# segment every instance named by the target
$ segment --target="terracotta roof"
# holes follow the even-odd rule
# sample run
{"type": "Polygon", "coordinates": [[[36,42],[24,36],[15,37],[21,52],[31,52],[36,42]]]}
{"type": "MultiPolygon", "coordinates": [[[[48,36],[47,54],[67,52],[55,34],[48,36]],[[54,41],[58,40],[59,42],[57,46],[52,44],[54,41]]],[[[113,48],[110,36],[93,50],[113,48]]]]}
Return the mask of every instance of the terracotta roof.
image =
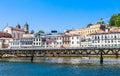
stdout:
{"type": "Polygon", "coordinates": [[[46,40],[46,42],[56,42],[56,40],[46,40]]]}
{"type": "Polygon", "coordinates": [[[14,27],[16,28],[12,27],[11,26],[12,30],[19,31],[26,32],[22,29],[21,29],[14,27]]]}
{"type": "Polygon", "coordinates": [[[13,38],[6,38],[2,37],[1,39],[0,37],[0,40],[13,40],[13,38]]]}
{"type": "Polygon", "coordinates": [[[23,34],[23,38],[33,38],[34,36],[34,34],[23,34]]]}
{"type": "Polygon", "coordinates": [[[108,32],[101,30],[95,33],[90,34],[92,35],[99,34],[105,34],[116,33],[120,33],[120,28],[110,28],[112,29],[108,30],[108,32]]]}
{"type": "Polygon", "coordinates": [[[0,38],[4,37],[5,38],[12,38],[11,34],[10,34],[6,32],[0,32],[0,38]]]}
{"type": "Polygon", "coordinates": [[[120,28],[116,27],[112,28],[110,28],[110,32],[120,32],[120,28]]]}

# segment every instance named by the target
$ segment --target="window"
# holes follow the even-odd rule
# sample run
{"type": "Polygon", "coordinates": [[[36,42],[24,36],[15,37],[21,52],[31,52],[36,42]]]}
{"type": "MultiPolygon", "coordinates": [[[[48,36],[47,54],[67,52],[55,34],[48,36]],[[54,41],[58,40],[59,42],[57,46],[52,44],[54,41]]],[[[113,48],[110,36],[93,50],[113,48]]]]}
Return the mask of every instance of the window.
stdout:
{"type": "Polygon", "coordinates": [[[99,40],[99,35],[98,38],[99,40]]]}
{"type": "Polygon", "coordinates": [[[71,43],[74,44],[74,42],[71,43]]]}
{"type": "Polygon", "coordinates": [[[97,39],[96,35],[95,38],[96,39],[97,39]]]}
{"type": "Polygon", "coordinates": [[[74,39],[74,37],[71,38],[74,39]]]}
{"type": "Polygon", "coordinates": [[[117,38],[115,34],[114,38],[116,39],[117,38]]]}
{"type": "Polygon", "coordinates": [[[102,34],[101,39],[103,39],[103,35],[102,34]]]}
{"type": "Polygon", "coordinates": [[[113,43],[113,40],[111,40],[111,43],[113,43]]]}
{"type": "Polygon", "coordinates": [[[100,43],[99,39],[98,42],[99,43],[100,43]]]}
{"type": "Polygon", "coordinates": [[[107,39],[107,36],[105,36],[105,39],[107,39]]]}

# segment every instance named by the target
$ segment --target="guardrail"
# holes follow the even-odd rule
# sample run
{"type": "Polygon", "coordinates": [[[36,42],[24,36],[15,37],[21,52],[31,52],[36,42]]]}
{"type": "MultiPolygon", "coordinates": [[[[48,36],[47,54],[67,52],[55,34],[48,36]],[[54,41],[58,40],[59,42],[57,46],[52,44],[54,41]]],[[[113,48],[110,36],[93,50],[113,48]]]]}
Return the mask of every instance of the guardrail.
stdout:
{"type": "Polygon", "coordinates": [[[90,50],[95,49],[93,50],[106,49],[120,49],[120,47],[46,47],[48,48],[42,47],[37,48],[39,47],[35,48],[4,48],[0,49],[1,50],[45,50],[58,49],[69,49],[67,50],[72,49],[82,49],[80,50],[84,49],[83,50],[85,49],[90,50]]]}

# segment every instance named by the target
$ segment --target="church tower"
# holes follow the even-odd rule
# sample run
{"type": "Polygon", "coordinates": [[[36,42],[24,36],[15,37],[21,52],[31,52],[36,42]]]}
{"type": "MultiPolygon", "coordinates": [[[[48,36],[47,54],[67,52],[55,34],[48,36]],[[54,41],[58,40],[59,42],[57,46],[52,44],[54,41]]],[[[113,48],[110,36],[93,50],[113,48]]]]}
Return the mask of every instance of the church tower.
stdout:
{"type": "Polygon", "coordinates": [[[17,24],[16,27],[17,28],[21,29],[21,28],[20,24],[17,24]]]}
{"type": "Polygon", "coordinates": [[[23,26],[25,27],[23,28],[26,34],[30,33],[29,32],[29,25],[27,23],[23,26]]]}

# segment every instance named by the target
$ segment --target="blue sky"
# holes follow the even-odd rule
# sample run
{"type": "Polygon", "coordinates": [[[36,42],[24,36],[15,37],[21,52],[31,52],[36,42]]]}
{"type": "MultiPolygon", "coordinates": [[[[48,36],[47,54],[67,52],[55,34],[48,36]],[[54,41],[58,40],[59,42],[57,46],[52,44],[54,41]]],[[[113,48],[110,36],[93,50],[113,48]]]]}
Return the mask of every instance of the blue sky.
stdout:
{"type": "Polygon", "coordinates": [[[98,21],[101,18],[105,18],[105,19],[110,17],[111,15],[116,13],[120,13],[120,0],[0,0],[0,30],[2,30],[7,24],[11,26],[15,26],[19,23],[22,27],[26,22],[30,25],[30,30],[32,30],[32,29],[36,31],[41,30],[45,30],[43,31],[49,32],[52,30],[57,30],[60,32],[62,32],[67,29],[77,29],[81,28],[86,27],[86,25],[90,23],[94,23],[98,21]]]}

